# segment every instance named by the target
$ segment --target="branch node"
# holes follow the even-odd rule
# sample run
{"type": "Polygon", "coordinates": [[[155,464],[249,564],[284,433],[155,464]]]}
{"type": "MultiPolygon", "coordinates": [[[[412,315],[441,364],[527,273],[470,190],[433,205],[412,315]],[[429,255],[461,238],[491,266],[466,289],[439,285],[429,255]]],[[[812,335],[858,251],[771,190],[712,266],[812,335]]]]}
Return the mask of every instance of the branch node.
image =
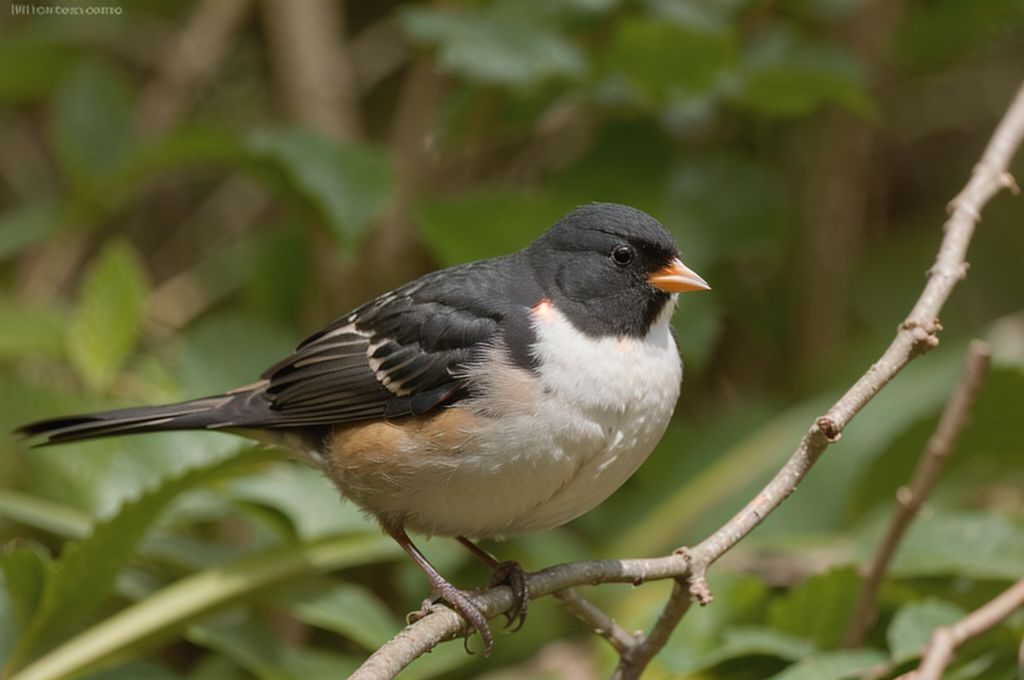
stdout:
{"type": "Polygon", "coordinates": [[[970,268],[970,264],[966,262],[962,262],[955,265],[955,269],[944,269],[937,265],[930,268],[926,271],[926,277],[939,276],[945,276],[956,281],[961,281],[965,279],[970,268]]]}
{"type": "Polygon", "coordinates": [[[841,437],[842,433],[842,429],[832,416],[828,415],[824,415],[816,419],[815,424],[818,430],[826,439],[830,443],[836,443],[841,437]]]}
{"type": "Polygon", "coordinates": [[[908,319],[903,322],[900,327],[902,331],[907,331],[911,333],[914,341],[914,349],[916,352],[923,353],[939,345],[938,332],[942,330],[942,325],[937,317],[929,322],[922,322],[912,319],[908,319]]]}
{"type": "Polygon", "coordinates": [[[1020,195],[1021,191],[1020,187],[1011,173],[1007,171],[1000,173],[999,182],[1001,186],[1009,191],[1014,196],[1020,195]]]}
{"type": "Polygon", "coordinates": [[[912,507],[914,503],[914,495],[912,491],[909,487],[904,485],[898,488],[896,492],[896,500],[903,508],[908,509],[912,507]]]}
{"type": "Polygon", "coordinates": [[[714,598],[707,581],[706,576],[706,570],[708,565],[704,562],[696,561],[690,553],[687,553],[687,559],[690,566],[690,573],[687,580],[689,593],[690,597],[702,606],[706,606],[712,602],[714,598]]]}
{"type": "Polygon", "coordinates": [[[965,212],[972,221],[977,224],[981,222],[981,214],[978,208],[974,205],[973,201],[969,200],[962,192],[947,205],[947,212],[951,215],[959,211],[965,212]]]}

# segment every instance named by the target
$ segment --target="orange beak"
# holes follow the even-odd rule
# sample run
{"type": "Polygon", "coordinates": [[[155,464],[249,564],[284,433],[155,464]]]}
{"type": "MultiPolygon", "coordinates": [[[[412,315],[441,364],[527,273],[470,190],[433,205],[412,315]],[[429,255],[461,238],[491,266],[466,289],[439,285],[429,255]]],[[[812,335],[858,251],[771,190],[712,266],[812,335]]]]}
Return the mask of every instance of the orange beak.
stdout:
{"type": "Polygon", "coordinates": [[[690,269],[678,258],[674,258],[669,264],[654,272],[648,278],[649,283],[660,290],[671,293],[675,293],[702,290],[710,290],[710,286],[700,276],[690,269]]]}

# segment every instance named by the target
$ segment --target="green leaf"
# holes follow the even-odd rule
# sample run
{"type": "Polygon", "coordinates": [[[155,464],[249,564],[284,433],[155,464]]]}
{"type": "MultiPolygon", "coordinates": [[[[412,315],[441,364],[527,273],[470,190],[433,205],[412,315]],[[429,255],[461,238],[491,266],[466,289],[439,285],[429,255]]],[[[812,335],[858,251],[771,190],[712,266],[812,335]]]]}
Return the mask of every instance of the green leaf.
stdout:
{"type": "Polygon", "coordinates": [[[994,654],[988,652],[964,663],[961,663],[952,669],[948,669],[942,680],[973,680],[977,678],[999,679],[1012,677],[1016,671],[1017,676],[1016,680],[1021,680],[1020,666],[1013,660],[1006,658],[1000,659],[994,654]]]}
{"type": "Polygon", "coordinates": [[[780,632],[770,627],[732,627],[725,631],[722,641],[707,653],[696,658],[693,663],[692,671],[713,667],[727,661],[752,656],[769,656],[790,661],[796,661],[814,654],[817,650],[816,646],[805,639],[780,632]]]}
{"type": "Polygon", "coordinates": [[[131,560],[138,542],[162,509],[179,494],[214,477],[236,469],[241,464],[264,458],[266,454],[260,451],[252,451],[207,467],[192,470],[179,477],[166,480],[157,488],[128,503],[111,519],[96,525],[91,535],[81,542],[70,544],[54,564],[52,579],[48,580],[13,658],[19,665],[54,646],[67,631],[75,627],[112,593],[118,573],[131,560]]]}
{"type": "Polygon", "coordinates": [[[46,95],[61,82],[81,58],[80,51],[74,48],[58,30],[53,30],[53,22],[40,22],[33,26],[18,24],[16,31],[7,26],[0,44],[0,100],[17,104],[31,102],[46,95]]]}
{"type": "Polygon", "coordinates": [[[605,60],[605,70],[610,76],[624,78],[634,87],[645,103],[663,102],[672,94],[695,95],[711,89],[733,58],[733,41],[730,31],[699,24],[670,23],[646,18],[633,18],[618,23],[605,60]]]}
{"type": "Polygon", "coordinates": [[[10,620],[22,635],[27,630],[44,596],[52,571],[52,564],[48,557],[40,548],[30,545],[17,545],[4,549],[0,556],[0,571],[3,575],[8,602],[12,615],[10,620]]]}
{"type": "MultiPolygon", "coordinates": [[[[810,422],[828,406],[828,396],[809,400],[777,415],[767,422],[738,437],[725,441],[720,454],[703,469],[693,471],[689,479],[652,507],[649,513],[631,526],[631,530],[622,532],[607,550],[610,555],[633,554],[656,554],[677,544],[687,536],[701,536],[703,525],[711,525],[710,530],[727,520],[778,468],[790,453],[810,422]]],[[[681,438],[669,438],[665,445],[675,448],[687,446],[691,442],[681,438]]]]}
{"type": "Polygon", "coordinates": [[[774,629],[814,641],[820,648],[828,648],[837,645],[841,640],[858,597],[861,579],[853,567],[841,567],[811,577],[802,584],[774,602],[769,611],[769,623],[774,629]]]}
{"type": "Polygon", "coordinates": [[[444,69],[461,75],[472,81],[517,87],[527,87],[555,77],[578,78],[586,71],[586,64],[583,54],[575,45],[546,23],[510,6],[513,10],[472,14],[468,12],[410,7],[399,12],[399,21],[402,28],[414,41],[436,47],[438,51],[437,62],[444,69]]]}
{"type": "Polygon", "coordinates": [[[80,680],[179,680],[183,677],[179,675],[163,665],[150,661],[133,661],[98,672],[89,674],[80,680]]]}
{"type": "Polygon", "coordinates": [[[34,202],[8,211],[0,215],[0,261],[18,254],[24,249],[42,241],[55,232],[59,225],[60,212],[57,203],[43,200],[34,202]]]}
{"type": "Polygon", "coordinates": [[[107,244],[85,274],[78,303],[68,331],[67,340],[69,359],[82,378],[91,389],[98,391],[108,388],[116,378],[122,365],[134,348],[140,333],[148,287],[145,270],[136,253],[128,243],[115,239],[107,244]]]}
{"type": "Polygon", "coordinates": [[[333,534],[349,532],[364,532],[377,533],[377,523],[367,519],[353,503],[343,503],[338,491],[322,472],[303,465],[293,463],[274,466],[255,475],[246,476],[232,481],[227,492],[234,499],[265,505],[278,511],[287,517],[299,538],[310,540],[333,534]]]}
{"type": "MultiPolygon", "coordinates": [[[[964,501],[970,503],[981,489],[988,489],[992,484],[1010,487],[1024,485],[1024,460],[1014,428],[1020,417],[1019,403],[1024,394],[1024,372],[1017,364],[1001,364],[996,360],[989,371],[972,410],[971,416],[956,442],[932,496],[948,502],[964,501]]],[[[895,490],[909,479],[929,439],[934,432],[943,403],[935,403],[928,411],[903,429],[875,459],[872,465],[865,471],[850,497],[850,516],[857,519],[878,506],[890,509],[895,490]]],[[[945,389],[947,394],[953,383],[951,379],[945,389]]]]}
{"type": "MultiPolygon", "coordinates": [[[[672,634],[671,639],[657,659],[657,665],[664,668],[665,674],[691,676],[721,660],[715,658],[721,648],[734,646],[739,655],[744,655],[743,648],[751,649],[761,645],[767,654],[788,658],[789,654],[799,648],[814,648],[808,641],[798,642],[794,637],[777,631],[775,639],[758,638],[760,632],[750,628],[751,624],[763,621],[771,593],[760,577],[724,570],[719,570],[709,575],[710,585],[717,601],[729,604],[723,607],[709,607],[700,611],[698,616],[686,616],[672,634]],[[724,631],[740,631],[733,642],[724,631]]],[[[661,612],[671,584],[652,584],[627,595],[624,589],[615,601],[615,608],[608,612],[628,630],[649,629],[661,612]]],[[[661,675],[652,667],[652,675],[661,675]]]]}
{"type": "Polygon", "coordinates": [[[184,337],[184,344],[175,366],[183,391],[189,394],[206,394],[218,392],[251,382],[253,378],[294,348],[295,342],[294,332],[237,312],[226,312],[205,318],[189,328],[184,337]]]}
{"type": "Polygon", "coordinates": [[[337,633],[371,651],[379,647],[394,635],[396,630],[401,629],[401,624],[382,602],[365,588],[351,584],[338,584],[330,588],[292,598],[291,613],[304,623],[337,633]]]}
{"type": "Polygon", "coordinates": [[[980,51],[995,44],[1007,33],[1019,28],[1024,16],[1024,5],[1018,0],[987,0],[983,2],[961,2],[957,0],[939,0],[932,2],[909,5],[906,19],[900,22],[899,33],[893,43],[901,60],[909,69],[919,72],[933,70],[949,65],[976,49],[980,51]]]}
{"type": "Polygon", "coordinates": [[[689,295],[678,301],[677,306],[672,322],[680,352],[687,372],[701,371],[711,358],[724,326],[724,316],[721,306],[711,297],[695,299],[689,295]]]}
{"type": "Polygon", "coordinates": [[[508,189],[493,189],[463,192],[451,197],[432,196],[422,199],[416,207],[416,212],[423,236],[434,257],[442,264],[449,265],[501,255],[522,248],[567,211],[565,205],[549,196],[508,189]],[[488,228],[487,238],[481,238],[481,227],[485,223],[488,228]]]}
{"type": "Polygon", "coordinates": [[[726,247],[731,258],[779,253],[780,245],[786,241],[788,227],[791,221],[786,196],[772,169],[746,156],[728,152],[717,152],[709,154],[689,154],[671,169],[668,181],[670,223],[674,226],[685,257],[689,260],[697,250],[695,266],[722,256],[714,249],[726,247]]]}
{"type": "MultiPolygon", "coordinates": [[[[195,467],[209,465],[237,454],[252,444],[236,436],[226,433],[203,431],[180,431],[75,442],[57,447],[45,447],[34,451],[24,459],[30,467],[35,491],[39,494],[85,510],[96,518],[109,518],[118,512],[122,505],[162,483],[165,478],[178,476],[195,467]]],[[[109,402],[73,400],[55,401],[56,406],[41,410],[41,413],[64,413],[110,406],[109,402]]]]}
{"type": "Polygon", "coordinates": [[[218,651],[234,661],[261,680],[303,680],[307,678],[345,678],[358,667],[360,660],[307,646],[295,647],[283,645],[268,627],[262,622],[250,619],[242,621],[229,619],[215,624],[199,624],[191,626],[188,631],[188,636],[191,641],[218,651]]]}
{"type": "Polygon", "coordinates": [[[16,617],[10,595],[4,579],[0,577],[0,669],[2,669],[15,645],[17,633],[16,624],[16,617]]]}
{"type": "Polygon", "coordinates": [[[156,638],[168,635],[212,611],[254,595],[275,584],[302,576],[395,558],[401,554],[400,548],[388,538],[380,535],[331,536],[309,544],[288,544],[183,578],[139,602],[122,610],[71,639],[20,672],[18,680],[41,680],[74,675],[156,638]]]}
{"type": "Polygon", "coordinates": [[[81,539],[88,535],[93,525],[93,519],[88,514],[74,508],[36,496],[9,489],[0,488],[0,517],[18,522],[25,525],[53,533],[64,538],[81,539]]]}
{"type": "Polygon", "coordinates": [[[738,3],[732,2],[723,2],[709,3],[702,0],[646,0],[645,4],[649,14],[659,19],[676,24],[711,31],[727,29],[738,7],[738,3]]]}
{"type": "MultiPolygon", "coordinates": [[[[872,462],[900,432],[923,414],[941,406],[959,372],[962,354],[955,343],[949,343],[943,351],[930,354],[925,360],[912,362],[847,426],[843,436],[816,465],[814,473],[803,480],[800,490],[779,507],[751,539],[776,544],[781,536],[803,532],[834,531],[841,525],[846,508],[855,491],[855,483],[872,462]]],[[[771,462],[770,475],[774,473],[785,458],[792,454],[794,447],[815,417],[825,411],[840,395],[835,394],[819,402],[814,412],[809,412],[800,430],[792,433],[783,455],[771,462]]],[[[871,349],[857,368],[859,374],[885,345],[881,343],[877,349],[871,349]]],[[[747,491],[751,495],[768,480],[767,476],[747,491]]],[[[733,465],[750,464],[733,461],[733,465]]]]}
{"type": "Polygon", "coordinates": [[[136,182],[163,175],[174,170],[204,168],[244,168],[251,164],[244,141],[239,138],[237,131],[229,127],[221,127],[208,124],[191,122],[164,134],[133,153],[125,170],[125,177],[136,182]]]}
{"type": "Polygon", "coordinates": [[[868,649],[826,652],[800,661],[781,673],[772,676],[770,680],[844,680],[848,678],[859,678],[869,670],[882,666],[887,660],[884,654],[876,650],[868,649]]]}
{"type": "Polygon", "coordinates": [[[0,327],[3,331],[0,335],[0,359],[5,360],[9,359],[18,360],[33,357],[56,359],[64,357],[68,316],[65,309],[41,303],[25,304],[0,295],[0,327]]]}
{"type": "Polygon", "coordinates": [[[305,304],[308,293],[316,285],[314,269],[311,265],[311,242],[308,231],[298,223],[285,225],[280,229],[269,234],[267,239],[250,259],[250,273],[246,282],[244,292],[246,307],[260,312],[269,318],[293,328],[301,326],[301,316],[306,313],[305,304]],[[275,272],[275,276],[267,276],[265,272],[275,272]]]}
{"type": "Polygon", "coordinates": [[[982,512],[957,512],[947,511],[917,518],[907,532],[889,569],[889,575],[897,577],[948,576],[953,575],[984,579],[1017,580],[1024,571],[1024,528],[999,515],[982,512]]]}
{"type": "Polygon", "coordinates": [[[348,248],[353,246],[372,220],[381,214],[390,202],[393,182],[392,171],[387,158],[378,148],[364,144],[336,142],[308,128],[258,130],[249,135],[245,143],[251,153],[274,162],[285,172],[297,192],[323,215],[340,246],[348,248]]]}
{"type": "Polygon", "coordinates": [[[187,677],[191,680],[251,680],[252,676],[224,656],[215,654],[211,654],[202,656],[190,671],[187,677]]]}
{"type": "MultiPolygon", "coordinates": [[[[553,3],[561,9],[583,13],[589,13],[598,14],[605,13],[619,5],[622,0],[557,0],[553,3]]],[[[550,0],[542,0],[547,4],[550,0]]]]}
{"type": "Polygon", "coordinates": [[[89,61],[82,64],[69,75],[54,100],[52,133],[57,155],[65,172],[79,189],[85,191],[111,176],[123,164],[131,145],[131,139],[133,99],[127,78],[106,63],[89,61]]]}
{"type": "Polygon", "coordinates": [[[829,44],[809,42],[798,37],[794,32],[780,28],[764,33],[745,56],[733,94],[740,103],[764,114],[780,117],[796,117],[806,115],[827,103],[834,103],[862,116],[871,116],[874,110],[865,88],[859,65],[846,53],[829,44]]]}
{"type": "Polygon", "coordinates": [[[936,599],[930,598],[923,601],[909,603],[901,608],[896,614],[887,631],[887,639],[892,659],[895,663],[902,663],[918,656],[936,628],[954,623],[966,615],[967,611],[955,605],[936,599]]]}

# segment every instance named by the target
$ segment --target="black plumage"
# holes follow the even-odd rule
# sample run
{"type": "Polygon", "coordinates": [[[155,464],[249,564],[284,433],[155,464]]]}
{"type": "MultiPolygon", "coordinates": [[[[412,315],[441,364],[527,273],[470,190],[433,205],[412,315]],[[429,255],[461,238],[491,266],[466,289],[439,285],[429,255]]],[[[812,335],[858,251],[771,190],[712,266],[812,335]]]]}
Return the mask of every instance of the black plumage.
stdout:
{"type": "Polygon", "coordinates": [[[643,336],[670,296],[648,284],[647,276],[679,255],[673,240],[659,223],[641,211],[612,204],[591,204],[569,214],[527,248],[516,253],[435,271],[370,301],[304,340],[295,351],[264,372],[260,382],[224,394],[175,404],[42,420],[19,428],[20,435],[45,437],[44,445],[113,434],[178,429],[283,429],[320,428],[364,420],[422,415],[471,395],[463,368],[481,360],[484,352],[500,344],[512,365],[537,371],[537,358],[531,347],[536,340],[530,316],[532,306],[546,298],[579,329],[589,335],[643,336]],[[630,267],[612,262],[608,253],[616,247],[627,247],[638,258],[630,267]]]}

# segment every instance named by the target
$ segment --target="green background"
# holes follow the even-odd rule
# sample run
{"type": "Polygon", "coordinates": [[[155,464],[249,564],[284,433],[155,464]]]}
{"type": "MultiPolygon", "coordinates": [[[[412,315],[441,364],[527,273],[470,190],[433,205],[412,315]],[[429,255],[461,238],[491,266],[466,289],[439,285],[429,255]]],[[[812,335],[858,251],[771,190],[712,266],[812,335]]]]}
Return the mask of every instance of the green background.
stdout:
{"type": "MultiPolygon", "coordinates": [[[[606,503],[566,527],[487,547],[534,570],[564,560],[657,555],[700,540],[731,516],[781,465],[810,423],[880,354],[917,297],[939,242],[946,203],[959,191],[1024,74],[1024,1],[1012,0],[901,2],[849,0],[525,0],[311,3],[334,11],[329,23],[288,22],[302,2],[139,2],[65,6],[121,8],[114,15],[24,16],[0,7],[0,429],[67,412],[196,397],[246,384],[308,334],[360,302],[429,269],[519,249],[575,205],[592,201],[628,202],[660,218],[679,239],[686,262],[712,284],[713,292],[682,297],[675,321],[687,371],[671,430],[642,469],[606,503]],[[301,66],[310,53],[329,79],[322,89],[297,87],[317,69],[301,66]],[[213,43],[191,29],[228,26],[213,43]]],[[[395,632],[428,591],[421,573],[317,473],[226,435],[176,432],[31,450],[7,435],[0,439],[0,673],[103,648],[100,665],[67,667],[102,679],[341,678],[395,632]]],[[[649,670],[649,677],[838,680],[891,661],[889,678],[912,666],[929,631],[981,605],[1024,573],[1024,450],[1018,428],[1024,407],[1024,201],[1002,195],[987,208],[968,257],[973,267],[943,313],[942,344],[909,367],[858,417],[788,502],[711,571],[714,605],[691,612],[649,670]],[[947,469],[887,573],[878,621],[858,650],[840,647],[866,561],[955,381],[966,342],[976,336],[994,343],[994,367],[947,469]]],[[[616,660],[606,644],[549,598],[535,603],[523,630],[499,637],[488,661],[447,643],[412,666],[406,677],[606,677],[616,660]]],[[[1020,613],[960,651],[949,678],[1013,677],[1024,621],[1020,613]]],[[[669,588],[655,584],[584,589],[629,631],[650,627],[669,588]]],[[[486,583],[487,573],[451,540],[433,539],[422,547],[451,580],[466,587],[486,583]]]]}

